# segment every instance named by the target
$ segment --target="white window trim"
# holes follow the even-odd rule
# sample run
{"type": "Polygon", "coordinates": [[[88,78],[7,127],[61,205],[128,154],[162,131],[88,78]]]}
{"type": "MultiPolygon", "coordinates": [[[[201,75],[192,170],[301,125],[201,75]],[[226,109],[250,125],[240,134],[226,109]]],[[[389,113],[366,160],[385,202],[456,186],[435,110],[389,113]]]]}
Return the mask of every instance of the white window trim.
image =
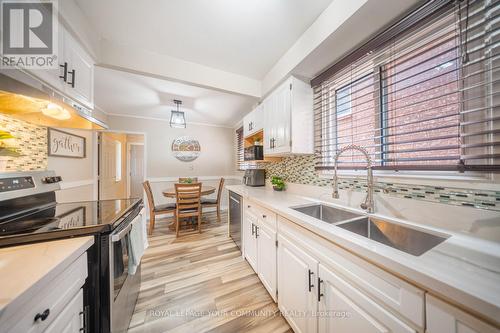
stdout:
{"type": "MultiPolygon", "coordinates": [[[[500,184],[500,175],[492,173],[468,172],[461,173],[454,171],[405,171],[383,170],[373,170],[375,181],[382,182],[390,182],[416,185],[420,185],[464,188],[482,190],[494,190],[498,191],[500,184]]],[[[339,178],[358,178],[362,179],[366,178],[366,170],[338,170],[338,174],[339,178]]],[[[317,177],[324,179],[332,179],[334,170],[320,170],[317,177]]]]}

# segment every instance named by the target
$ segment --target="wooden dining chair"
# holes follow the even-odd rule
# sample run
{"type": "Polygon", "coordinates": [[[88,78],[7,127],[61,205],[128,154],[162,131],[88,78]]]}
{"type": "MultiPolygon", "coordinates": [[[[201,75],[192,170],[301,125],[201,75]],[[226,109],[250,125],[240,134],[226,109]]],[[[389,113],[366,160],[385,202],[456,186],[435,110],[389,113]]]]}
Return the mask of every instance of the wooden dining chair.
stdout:
{"type": "Polygon", "coordinates": [[[198,177],[179,177],[178,182],[181,183],[198,183],[198,177]]]}
{"type": "Polygon", "coordinates": [[[155,205],[154,198],[149,181],[144,181],[143,186],[147,196],[149,209],[150,213],[150,217],[149,234],[152,234],[154,228],[156,216],[157,215],[173,213],[174,215],[174,219],[175,221],[176,207],[176,203],[170,203],[159,205],[155,205]]]}
{"type": "Polygon", "coordinates": [[[214,199],[202,198],[201,202],[202,208],[209,207],[216,207],[217,211],[217,216],[218,222],[221,222],[220,211],[222,192],[224,185],[225,179],[221,178],[219,182],[218,192],[217,193],[217,197],[214,199]]]}
{"type": "Polygon", "coordinates": [[[201,193],[202,183],[180,184],[175,184],[176,200],[176,237],[180,236],[179,235],[180,219],[185,218],[197,218],[198,224],[198,230],[201,234],[201,217],[202,213],[201,208],[201,193]]]}

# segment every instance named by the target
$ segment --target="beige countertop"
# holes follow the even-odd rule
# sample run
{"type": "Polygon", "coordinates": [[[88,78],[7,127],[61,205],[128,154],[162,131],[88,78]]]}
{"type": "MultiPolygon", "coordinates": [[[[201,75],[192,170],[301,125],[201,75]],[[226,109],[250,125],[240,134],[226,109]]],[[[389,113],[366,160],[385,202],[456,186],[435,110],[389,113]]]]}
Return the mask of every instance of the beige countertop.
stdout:
{"type": "Polygon", "coordinates": [[[32,244],[12,247],[0,248],[0,317],[7,306],[22,304],[29,299],[40,290],[40,288],[52,280],[81,255],[94,243],[94,237],[88,236],[32,244]]]}
{"type": "MultiPolygon", "coordinates": [[[[500,325],[500,243],[467,236],[462,234],[432,226],[415,223],[377,214],[371,214],[371,216],[408,225],[433,232],[444,233],[450,236],[446,241],[419,256],[414,256],[303,214],[290,208],[296,206],[314,202],[324,201],[287,192],[277,192],[267,187],[254,188],[241,185],[232,185],[225,188],[241,195],[245,199],[249,199],[326,239],[343,247],[363,258],[372,262],[401,277],[427,291],[456,303],[474,313],[500,325]]],[[[338,205],[328,202],[323,203],[367,215],[364,211],[338,205]]]]}

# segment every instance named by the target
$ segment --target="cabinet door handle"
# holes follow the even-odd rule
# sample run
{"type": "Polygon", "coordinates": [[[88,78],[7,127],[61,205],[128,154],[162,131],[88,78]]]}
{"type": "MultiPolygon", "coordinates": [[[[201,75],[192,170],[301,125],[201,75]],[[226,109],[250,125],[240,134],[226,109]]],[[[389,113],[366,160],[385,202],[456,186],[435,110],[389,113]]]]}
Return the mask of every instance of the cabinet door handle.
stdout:
{"type": "Polygon", "coordinates": [[[251,208],[251,206],[249,205],[247,205],[247,208],[251,208]]]}
{"type": "Polygon", "coordinates": [[[266,215],[262,215],[262,216],[264,219],[268,217],[266,215]]]}
{"type": "Polygon", "coordinates": [[[63,75],[60,75],[59,78],[63,79],[64,82],[67,82],[67,78],[68,70],[67,66],[68,66],[67,62],[66,63],[65,61],[63,65],[59,65],[60,67],[64,69],[63,75]]]}
{"type": "Polygon", "coordinates": [[[35,317],[34,316],[34,321],[37,322],[38,320],[45,321],[49,315],[51,310],[47,309],[42,313],[37,313],[35,317]]]}
{"type": "Polygon", "coordinates": [[[74,68],[73,70],[68,72],[69,75],[70,73],[72,78],[71,82],[67,82],[73,89],[75,86],[75,78],[76,72],[74,68]]]}
{"type": "Polygon", "coordinates": [[[258,238],[259,237],[258,230],[259,228],[256,224],[255,229],[255,238],[258,238]]]}
{"type": "Polygon", "coordinates": [[[322,294],[321,291],[321,283],[323,283],[323,281],[319,276],[318,279],[318,292],[317,294],[318,298],[318,302],[320,302],[322,296],[324,296],[323,292],[322,294]]]}
{"type": "Polygon", "coordinates": [[[309,268],[308,273],[308,281],[309,279],[308,286],[309,292],[311,292],[313,287],[314,287],[313,283],[312,282],[312,277],[314,273],[315,272],[312,272],[309,268]]]}
{"type": "Polygon", "coordinates": [[[252,222],[252,237],[255,233],[255,226],[252,222]]]}

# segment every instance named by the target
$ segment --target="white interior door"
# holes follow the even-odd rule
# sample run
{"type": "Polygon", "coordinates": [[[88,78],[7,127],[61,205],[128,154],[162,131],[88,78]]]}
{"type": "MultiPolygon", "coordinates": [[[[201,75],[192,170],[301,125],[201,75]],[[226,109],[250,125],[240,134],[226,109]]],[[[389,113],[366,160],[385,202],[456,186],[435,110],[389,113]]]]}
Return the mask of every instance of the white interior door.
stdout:
{"type": "Polygon", "coordinates": [[[129,182],[130,180],[129,189],[129,197],[134,198],[141,198],[143,195],[143,189],[142,185],[144,178],[144,145],[134,144],[129,145],[129,182]]]}

